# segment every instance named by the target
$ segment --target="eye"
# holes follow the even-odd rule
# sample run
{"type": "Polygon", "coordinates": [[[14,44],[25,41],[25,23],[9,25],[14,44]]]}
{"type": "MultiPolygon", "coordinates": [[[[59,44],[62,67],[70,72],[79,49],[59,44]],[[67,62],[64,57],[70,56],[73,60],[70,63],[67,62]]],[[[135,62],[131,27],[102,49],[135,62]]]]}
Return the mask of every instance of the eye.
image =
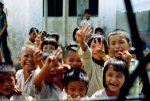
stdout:
{"type": "Polygon", "coordinates": [[[69,59],[70,62],[73,62],[73,59],[69,59]]]}
{"type": "Polygon", "coordinates": [[[70,88],[71,91],[75,91],[75,88],[70,88]]]}

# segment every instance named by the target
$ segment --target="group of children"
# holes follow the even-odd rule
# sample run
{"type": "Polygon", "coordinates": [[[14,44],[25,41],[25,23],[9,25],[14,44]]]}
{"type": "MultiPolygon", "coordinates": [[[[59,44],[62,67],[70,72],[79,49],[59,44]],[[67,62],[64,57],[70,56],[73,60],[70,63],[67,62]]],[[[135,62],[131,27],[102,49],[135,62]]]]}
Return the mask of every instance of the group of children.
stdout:
{"type": "MultiPolygon", "coordinates": [[[[131,41],[127,32],[123,30],[115,30],[109,34],[107,38],[107,43],[103,35],[97,34],[90,35],[92,31],[89,29],[89,25],[85,23],[80,29],[75,29],[73,33],[73,37],[75,41],[75,44],[71,44],[66,47],[63,51],[59,45],[59,35],[53,32],[51,33],[47,33],[44,31],[39,32],[37,28],[31,28],[29,35],[29,39],[22,47],[19,59],[22,68],[15,73],[14,67],[2,63],[0,66],[0,99],[5,100],[17,100],[15,99],[31,101],[32,100],[95,100],[102,99],[109,100],[113,97],[117,97],[120,91],[128,78],[130,73],[135,69],[137,64],[138,64],[137,60],[133,59],[131,54],[127,51],[131,48],[131,41]]],[[[128,96],[140,95],[142,88],[142,83],[140,78],[138,78],[129,92],[128,96]]]]}

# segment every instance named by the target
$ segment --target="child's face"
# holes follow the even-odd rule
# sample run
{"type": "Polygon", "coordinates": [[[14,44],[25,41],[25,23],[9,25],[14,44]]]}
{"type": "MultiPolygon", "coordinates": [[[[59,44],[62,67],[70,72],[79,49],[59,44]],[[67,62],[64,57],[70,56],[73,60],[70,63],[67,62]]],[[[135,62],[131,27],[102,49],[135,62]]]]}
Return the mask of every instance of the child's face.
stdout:
{"type": "Polygon", "coordinates": [[[91,15],[92,14],[86,13],[85,12],[85,17],[88,21],[90,19],[91,15]]]}
{"type": "Polygon", "coordinates": [[[67,57],[65,58],[64,63],[70,65],[68,66],[80,68],[82,67],[82,63],[81,58],[78,54],[77,52],[72,51],[68,51],[67,57]]]}
{"type": "Polygon", "coordinates": [[[8,96],[13,93],[16,82],[16,81],[15,77],[8,73],[3,73],[5,74],[1,73],[0,74],[0,94],[5,95],[3,96],[8,96]]]}
{"type": "Polygon", "coordinates": [[[37,37],[36,33],[34,31],[30,33],[29,38],[32,42],[34,42],[36,37],[37,37]]]}
{"type": "Polygon", "coordinates": [[[106,72],[105,79],[107,80],[105,81],[107,86],[107,90],[109,90],[111,92],[115,93],[119,93],[120,89],[123,85],[125,81],[125,76],[122,72],[118,72],[113,69],[112,65],[111,64],[106,72]]]}
{"type": "Polygon", "coordinates": [[[43,52],[50,50],[55,50],[55,46],[54,46],[50,44],[46,45],[44,45],[43,48],[43,52]]]}
{"type": "Polygon", "coordinates": [[[70,81],[65,89],[67,94],[71,96],[73,98],[82,97],[86,96],[87,86],[85,82],[83,81],[70,81]]]}
{"type": "Polygon", "coordinates": [[[96,60],[98,61],[102,59],[102,50],[104,53],[104,47],[103,43],[101,43],[97,40],[95,43],[94,40],[91,42],[90,48],[92,52],[92,57],[96,60]]]}
{"type": "Polygon", "coordinates": [[[125,52],[123,51],[128,51],[131,46],[131,43],[127,42],[126,38],[124,38],[126,37],[121,34],[117,34],[115,35],[111,35],[109,38],[109,43],[108,48],[109,46],[109,51],[115,56],[113,57],[118,57],[116,58],[121,57],[121,53],[125,52]]]}
{"type": "Polygon", "coordinates": [[[59,68],[63,65],[58,61],[51,67],[50,72],[48,76],[49,80],[50,78],[52,82],[56,84],[59,83],[61,78],[63,74],[63,71],[59,68]]]}
{"type": "Polygon", "coordinates": [[[25,48],[22,53],[19,59],[20,59],[20,63],[24,70],[30,72],[36,68],[36,66],[33,58],[33,54],[35,51],[35,49],[34,48],[28,47],[29,48],[25,48]]]}

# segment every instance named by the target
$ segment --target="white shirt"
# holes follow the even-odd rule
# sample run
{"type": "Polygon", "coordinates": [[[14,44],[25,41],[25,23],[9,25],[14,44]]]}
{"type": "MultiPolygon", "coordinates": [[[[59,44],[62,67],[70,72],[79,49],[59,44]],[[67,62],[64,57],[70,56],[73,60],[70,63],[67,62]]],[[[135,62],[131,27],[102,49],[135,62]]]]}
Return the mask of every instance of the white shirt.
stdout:
{"type": "Polygon", "coordinates": [[[27,97],[23,95],[14,95],[9,98],[11,99],[9,99],[6,97],[2,95],[0,95],[0,101],[33,101],[34,99],[34,101],[36,100],[31,97],[32,96],[27,97]]]}
{"type": "Polygon", "coordinates": [[[32,96],[34,95],[32,95],[33,94],[33,91],[32,92],[33,89],[32,90],[33,84],[33,82],[36,75],[40,72],[40,68],[36,68],[36,69],[32,71],[30,75],[27,79],[25,82],[25,80],[23,71],[25,70],[22,69],[17,71],[16,76],[17,82],[17,86],[20,87],[23,92],[23,94],[27,95],[28,97],[28,95],[32,96]],[[31,91],[32,93],[31,95],[31,93],[31,91]]]}

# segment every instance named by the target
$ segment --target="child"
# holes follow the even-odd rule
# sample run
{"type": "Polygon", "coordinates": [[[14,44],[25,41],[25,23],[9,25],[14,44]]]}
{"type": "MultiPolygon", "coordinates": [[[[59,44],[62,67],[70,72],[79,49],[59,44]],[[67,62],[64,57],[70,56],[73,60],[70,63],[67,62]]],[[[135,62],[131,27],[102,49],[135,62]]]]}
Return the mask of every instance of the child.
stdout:
{"type": "Polygon", "coordinates": [[[42,42],[41,46],[41,50],[44,52],[51,50],[56,50],[58,48],[58,44],[57,43],[54,39],[50,38],[52,39],[45,38],[42,42]]]}
{"type": "Polygon", "coordinates": [[[87,94],[89,96],[91,96],[95,91],[100,90],[103,88],[102,83],[102,67],[104,62],[110,58],[106,55],[107,53],[107,49],[106,42],[103,36],[99,35],[96,35],[92,36],[88,42],[88,46],[86,42],[86,35],[87,37],[90,32],[89,30],[88,32],[88,26],[89,25],[85,24],[82,29],[78,30],[76,34],[76,39],[78,43],[80,46],[79,53],[83,61],[83,65],[84,67],[83,69],[85,70],[89,77],[90,78],[89,87],[87,94]]]}
{"type": "Polygon", "coordinates": [[[109,98],[118,96],[119,93],[124,84],[127,79],[129,75],[127,64],[124,61],[112,58],[112,59],[109,60],[105,63],[103,73],[103,81],[104,89],[100,90],[96,92],[92,95],[91,99],[98,100],[102,99],[105,100],[113,100],[109,98]]]}
{"type": "Polygon", "coordinates": [[[33,27],[33,28],[30,29],[29,34],[29,39],[23,44],[26,45],[35,45],[35,44],[34,41],[35,43],[35,38],[36,38],[38,33],[39,33],[38,29],[33,27]]]}
{"type": "Polygon", "coordinates": [[[91,32],[93,32],[94,28],[94,25],[92,20],[91,19],[91,14],[92,14],[90,10],[91,9],[85,9],[84,14],[85,18],[81,21],[80,25],[80,29],[83,25],[84,27],[84,23],[87,23],[92,30],[91,32]]]}
{"type": "Polygon", "coordinates": [[[104,32],[102,28],[98,27],[95,29],[95,34],[102,35],[104,35],[104,32]]]}
{"type": "Polygon", "coordinates": [[[34,96],[33,93],[32,91],[31,93],[32,88],[31,87],[33,84],[33,80],[36,74],[37,73],[39,72],[39,68],[36,69],[36,65],[33,58],[33,55],[36,49],[34,45],[25,45],[27,46],[23,46],[21,50],[21,54],[19,58],[19,61],[21,65],[22,69],[17,71],[16,76],[17,82],[17,86],[20,87],[23,92],[23,94],[27,95],[34,96]]]}
{"type": "MultiPolygon", "coordinates": [[[[111,52],[114,58],[121,59],[125,60],[127,62],[128,66],[129,73],[132,73],[136,68],[138,62],[137,61],[134,65],[131,61],[132,60],[132,56],[128,51],[131,47],[131,43],[129,35],[126,31],[118,29],[112,32],[108,35],[108,45],[109,49],[111,52]]],[[[142,85],[141,80],[138,76],[137,78],[134,83],[134,84],[130,90],[129,93],[129,95],[139,95],[142,89],[142,85]]]]}
{"type": "Polygon", "coordinates": [[[83,69],[79,68],[72,68],[72,69],[65,73],[62,77],[62,83],[63,81],[65,91],[60,95],[60,99],[63,100],[68,100],[66,99],[70,100],[68,99],[73,100],[88,100],[88,97],[86,96],[88,87],[89,79],[86,73],[83,69]]]}
{"type": "Polygon", "coordinates": [[[21,94],[19,94],[16,92],[15,92],[14,88],[15,90],[15,86],[17,81],[15,77],[15,68],[9,65],[2,63],[0,66],[0,101],[29,101],[33,100],[33,98],[28,96],[25,96],[21,94]]]}
{"type": "Polygon", "coordinates": [[[58,59],[61,54],[61,50],[57,49],[54,54],[55,55],[51,55],[47,57],[45,62],[42,68],[41,69],[41,70],[36,77],[35,76],[34,83],[35,87],[38,92],[37,91],[37,95],[39,95],[38,99],[43,99],[47,100],[49,99],[54,100],[58,100],[63,88],[63,85],[61,81],[61,78],[64,72],[64,66],[63,68],[62,63],[60,59],[58,59]]]}
{"type": "Polygon", "coordinates": [[[72,45],[68,45],[64,54],[64,59],[63,60],[64,64],[66,64],[72,67],[73,68],[81,68],[82,67],[82,63],[81,58],[78,54],[78,45],[74,44],[70,44],[72,45]]]}

